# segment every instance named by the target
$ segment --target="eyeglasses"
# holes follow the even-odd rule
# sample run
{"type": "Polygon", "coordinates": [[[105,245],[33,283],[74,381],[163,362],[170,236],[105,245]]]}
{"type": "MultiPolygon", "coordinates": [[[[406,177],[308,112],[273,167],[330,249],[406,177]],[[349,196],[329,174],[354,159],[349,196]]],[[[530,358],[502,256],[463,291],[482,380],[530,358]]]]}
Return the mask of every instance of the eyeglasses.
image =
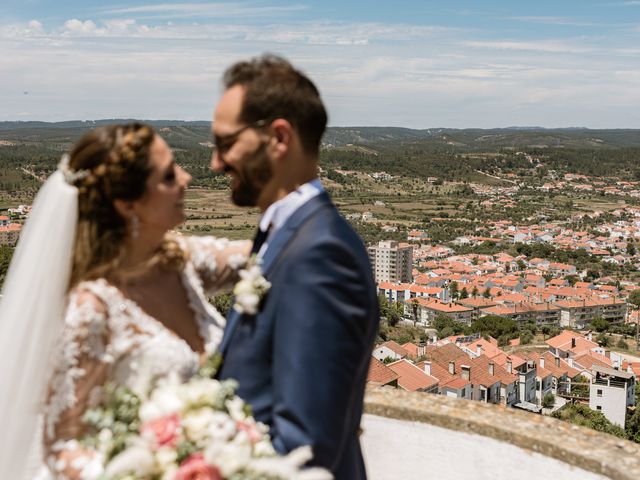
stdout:
{"type": "Polygon", "coordinates": [[[215,147],[219,157],[222,158],[232,147],[236,142],[241,134],[248,129],[257,129],[265,127],[268,123],[268,119],[262,119],[255,122],[250,123],[230,134],[221,136],[215,135],[214,140],[215,147]]]}

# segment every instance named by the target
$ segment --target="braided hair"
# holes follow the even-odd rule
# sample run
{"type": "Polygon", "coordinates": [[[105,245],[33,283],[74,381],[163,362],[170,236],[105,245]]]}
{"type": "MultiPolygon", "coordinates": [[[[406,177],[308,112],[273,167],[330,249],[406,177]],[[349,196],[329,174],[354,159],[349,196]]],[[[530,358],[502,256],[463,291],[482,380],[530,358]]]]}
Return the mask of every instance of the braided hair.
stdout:
{"type": "MultiPolygon", "coordinates": [[[[135,123],[100,127],[84,135],[74,146],[70,155],[69,167],[76,171],[82,170],[90,172],[87,176],[76,181],[75,185],[78,189],[78,220],[69,289],[81,281],[106,276],[118,267],[123,256],[127,235],[127,222],[115,209],[114,200],[134,201],[142,198],[146,191],[146,183],[152,171],[150,159],[150,149],[156,133],[150,125],[135,123]]],[[[183,263],[181,251],[173,241],[166,237],[156,257],[166,267],[180,267],[183,263]]]]}

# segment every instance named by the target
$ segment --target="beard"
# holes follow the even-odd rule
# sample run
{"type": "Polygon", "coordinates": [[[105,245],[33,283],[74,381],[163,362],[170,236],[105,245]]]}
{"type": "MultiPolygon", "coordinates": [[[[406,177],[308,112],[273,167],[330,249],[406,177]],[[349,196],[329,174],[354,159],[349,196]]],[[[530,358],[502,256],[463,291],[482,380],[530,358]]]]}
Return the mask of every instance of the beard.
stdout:
{"type": "Polygon", "coordinates": [[[237,182],[235,186],[232,186],[232,192],[231,197],[234,204],[238,206],[249,207],[256,206],[258,199],[264,188],[272,177],[273,173],[271,163],[266,150],[266,144],[262,143],[258,150],[242,164],[234,169],[237,176],[237,182]]]}

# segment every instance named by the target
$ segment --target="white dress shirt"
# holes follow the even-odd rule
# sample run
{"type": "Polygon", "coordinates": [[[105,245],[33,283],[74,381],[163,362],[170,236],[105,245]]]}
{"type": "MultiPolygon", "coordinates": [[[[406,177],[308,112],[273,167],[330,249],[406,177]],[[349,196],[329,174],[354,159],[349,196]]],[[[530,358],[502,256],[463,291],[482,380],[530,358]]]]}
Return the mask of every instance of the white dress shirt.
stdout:
{"type": "Polygon", "coordinates": [[[272,239],[277,230],[283,226],[293,213],[307,202],[321,193],[324,189],[319,179],[317,178],[302,185],[296,190],[269,206],[262,216],[259,225],[260,230],[266,231],[270,228],[268,236],[258,252],[258,258],[262,258],[268,247],[270,239],[272,239]]]}

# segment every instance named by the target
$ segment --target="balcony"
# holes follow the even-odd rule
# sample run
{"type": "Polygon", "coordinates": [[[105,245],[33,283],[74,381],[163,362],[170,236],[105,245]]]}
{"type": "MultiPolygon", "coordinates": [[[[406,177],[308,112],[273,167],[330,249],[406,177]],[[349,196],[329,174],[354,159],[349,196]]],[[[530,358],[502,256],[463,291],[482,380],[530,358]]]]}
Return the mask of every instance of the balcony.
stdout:
{"type": "Polygon", "coordinates": [[[599,480],[609,478],[617,480],[636,480],[640,478],[640,445],[544,416],[519,411],[501,406],[434,395],[407,392],[386,387],[367,391],[365,402],[365,415],[362,423],[364,432],[361,440],[370,480],[415,480],[427,478],[442,480],[472,479],[477,480],[494,480],[498,478],[516,478],[520,480],[538,480],[543,477],[561,480],[599,480]]]}

